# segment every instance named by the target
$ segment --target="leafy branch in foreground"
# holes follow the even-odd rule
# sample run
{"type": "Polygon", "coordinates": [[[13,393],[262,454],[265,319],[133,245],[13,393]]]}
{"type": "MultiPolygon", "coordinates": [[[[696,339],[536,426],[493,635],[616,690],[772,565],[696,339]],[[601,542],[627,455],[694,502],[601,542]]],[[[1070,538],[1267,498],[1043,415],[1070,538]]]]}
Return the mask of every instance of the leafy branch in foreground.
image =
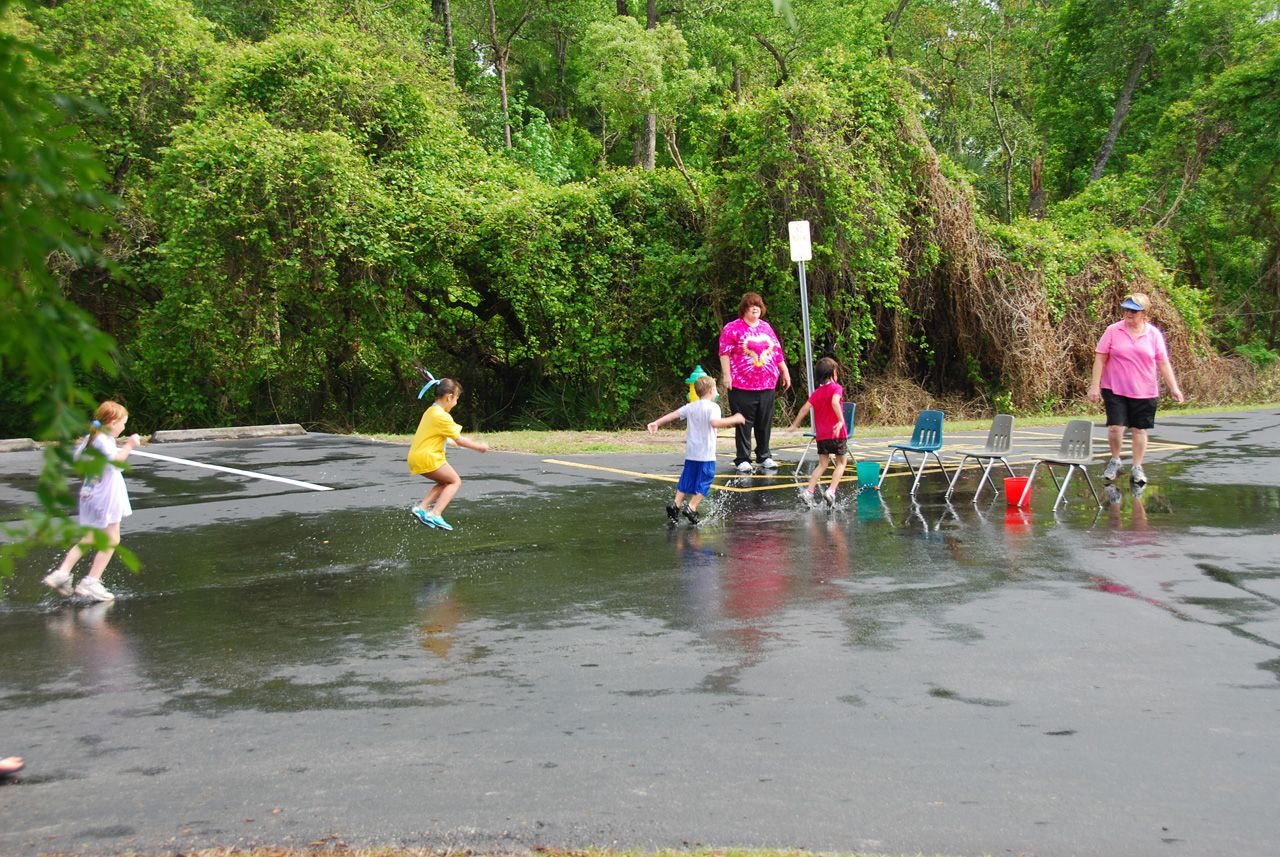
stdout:
{"type": "MultiPolygon", "coordinates": [[[[0,216],[0,374],[16,377],[22,386],[34,437],[47,442],[37,492],[40,506],[17,525],[4,527],[5,544],[0,545],[0,578],[12,573],[14,560],[38,545],[64,545],[87,532],[67,519],[75,498],[68,487],[71,476],[100,473],[105,462],[92,456],[73,463],[70,449],[60,442],[85,431],[85,413],[96,404],[77,379],[80,373],[117,371],[115,345],[111,338],[96,328],[90,316],[62,296],[50,265],[64,259],[78,265],[103,264],[93,239],[113,225],[108,211],[115,201],[95,190],[107,177],[104,168],[86,148],[72,141],[77,128],[70,121],[78,112],[95,108],[90,102],[54,95],[32,81],[31,65],[50,61],[51,57],[6,30],[0,31],[0,216]]],[[[0,19],[8,12],[9,0],[0,0],[0,19]]],[[[126,553],[121,556],[134,569],[137,561],[126,553]]]]}

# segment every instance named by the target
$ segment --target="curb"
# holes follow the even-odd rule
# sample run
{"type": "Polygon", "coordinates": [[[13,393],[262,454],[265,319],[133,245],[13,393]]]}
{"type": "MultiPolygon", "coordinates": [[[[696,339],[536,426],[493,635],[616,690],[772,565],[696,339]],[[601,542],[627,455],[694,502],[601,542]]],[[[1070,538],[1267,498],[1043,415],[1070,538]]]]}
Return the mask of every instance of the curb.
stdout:
{"type": "Polygon", "coordinates": [[[0,439],[0,453],[6,452],[29,451],[40,449],[40,446],[33,440],[29,438],[16,438],[14,439],[0,439]]]}
{"type": "Polygon", "coordinates": [[[170,443],[209,440],[243,439],[276,437],[301,436],[308,433],[298,424],[270,425],[215,428],[184,430],[165,430],[154,432],[150,439],[150,443],[170,443]]]}

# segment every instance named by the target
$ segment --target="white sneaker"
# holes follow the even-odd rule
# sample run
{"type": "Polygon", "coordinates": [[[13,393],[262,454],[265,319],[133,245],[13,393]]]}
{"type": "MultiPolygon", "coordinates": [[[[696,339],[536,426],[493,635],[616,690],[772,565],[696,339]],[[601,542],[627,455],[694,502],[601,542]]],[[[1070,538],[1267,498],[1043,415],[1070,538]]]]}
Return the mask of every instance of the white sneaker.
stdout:
{"type": "Polygon", "coordinates": [[[76,594],[88,597],[96,601],[110,601],[116,597],[109,591],[105,587],[99,580],[91,577],[84,577],[74,590],[76,594]]]}
{"type": "Polygon", "coordinates": [[[1148,482],[1142,465],[1136,465],[1136,464],[1131,467],[1130,476],[1131,483],[1144,485],[1148,482]]]}
{"type": "Polygon", "coordinates": [[[56,570],[43,578],[43,583],[60,594],[66,596],[72,595],[72,574],[68,571],[56,570]]]}
{"type": "Polygon", "coordinates": [[[753,467],[749,461],[742,461],[736,467],[737,471],[744,474],[753,472],[753,467]]]}
{"type": "Polygon", "coordinates": [[[800,494],[801,502],[804,503],[807,507],[811,508],[815,505],[814,493],[806,489],[801,489],[800,494]]]}
{"type": "Polygon", "coordinates": [[[829,488],[823,494],[824,499],[829,506],[833,507],[835,504],[836,495],[834,490],[829,488]]]}
{"type": "Polygon", "coordinates": [[[767,457],[761,464],[762,468],[768,470],[777,469],[778,465],[771,457],[767,457]]]}
{"type": "Polygon", "coordinates": [[[1120,468],[1122,464],[1121,460],[1117,458],[1110,459],[1106,468],[1103,473],[1102,477],[1104,481],[1114,481],[1118,476],[1120,468]]]}

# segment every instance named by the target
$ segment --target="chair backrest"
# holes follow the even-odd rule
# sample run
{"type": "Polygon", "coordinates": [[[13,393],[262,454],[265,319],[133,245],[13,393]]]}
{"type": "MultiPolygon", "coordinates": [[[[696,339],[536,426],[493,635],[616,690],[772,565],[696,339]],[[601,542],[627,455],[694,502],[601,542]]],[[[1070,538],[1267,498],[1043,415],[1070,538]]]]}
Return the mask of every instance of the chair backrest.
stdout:
{"type": "Polygon", "coordinates": [[[1014,416],[1006,414],[997,414],[994,418],[989,431],[984,452],[999,453],[1004,453],[1010,450],[1012,441],[1012,432],[1014,421],[1014,416]]]}
{"type": "Polygon", "coordinates": [[[934,410],[925,410],[920,413],[916,421],[911,440],[911,445],[915,447],[935,449],[940,448],[942,444],[942,426],[944,417],[943,412],[934,410]]]}
{"type": "Polygon", "coordinates": [[[1092,458],[1093,424],[1090,420],[1072,420],[1066,427],[1059,451],[1059,458],[1087,460],[1092,458]]]}
{"type": "Polygon", "coordinates": [[[843,417],[847,435],[852,436],[853,434],[854,421],[856,410],[856,403],[847,401],[842,402],[843,417]]]}

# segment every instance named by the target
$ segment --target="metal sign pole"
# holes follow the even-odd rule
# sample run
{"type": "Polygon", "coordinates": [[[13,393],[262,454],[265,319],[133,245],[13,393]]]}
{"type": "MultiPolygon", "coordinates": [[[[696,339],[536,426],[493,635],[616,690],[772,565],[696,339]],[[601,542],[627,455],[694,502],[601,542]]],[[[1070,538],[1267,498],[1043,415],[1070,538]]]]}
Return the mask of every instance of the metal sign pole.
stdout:
{"type": "Polygon", "coordinates": [[[798,262],[799,268],[800,291],[806,368],[806,373],[809,395],[812,395],[814,388],[813,359],[810,326],[809,308],[807,294],[807,288],[805,262],[802,260],[798,262]]]}
{"type": "MultiPolygon", "coordinates": [[[[808,395],[812,395],[814,388],[813,360],[805,264],[812,256],[809,225],[809,221],[793,221],[788,223],[791,259],[799,264],[800,292],[808,395]]],[[[816,429],[816,417],[811,410],[811,423],[816,429]]]]}

